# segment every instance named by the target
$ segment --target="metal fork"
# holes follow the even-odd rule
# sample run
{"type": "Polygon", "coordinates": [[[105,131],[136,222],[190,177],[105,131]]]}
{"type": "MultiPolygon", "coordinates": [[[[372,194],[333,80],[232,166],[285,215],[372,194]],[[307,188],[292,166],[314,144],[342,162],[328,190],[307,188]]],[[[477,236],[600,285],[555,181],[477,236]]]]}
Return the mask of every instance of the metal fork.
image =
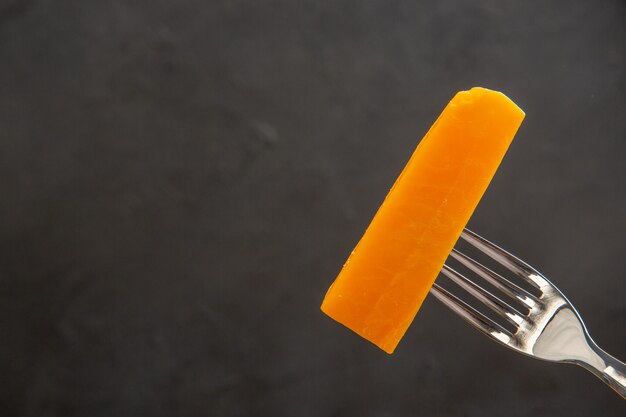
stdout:
{"type": "Polygon", "coordinates": [[[478,311],[436,283],[430,291],[436,298],[480,331],[502,344],[516,351],[536,358],[554,362],[577,364],[591,372],[626,399],[626,365],[600,349],[590,337],[582,320],[575,308],[558,289],[534,268],[492,243],[465,228],[461,236],[462,239],[488,256],[535,288],[540,295],[536,295],[520,287],[455,249],[449,255],[474,274],[480,277],[508,297],[524,308],[514,307],[447,265],[443,266],[442,273],[481,303],[488,307],[512,325],[513,332],[478,311]]]}

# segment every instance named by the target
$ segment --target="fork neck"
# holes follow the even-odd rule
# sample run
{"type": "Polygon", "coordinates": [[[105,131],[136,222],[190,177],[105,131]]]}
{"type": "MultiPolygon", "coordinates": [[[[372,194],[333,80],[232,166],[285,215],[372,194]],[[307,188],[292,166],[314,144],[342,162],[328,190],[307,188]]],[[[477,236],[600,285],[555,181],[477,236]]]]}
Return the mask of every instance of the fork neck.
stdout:
{"type": "MultiPolygon", "coordinates": [[[[545,326],[539,337],[532,346],[532,354],[542,359],[560,362],[577,364],[588,370],[599,378],[619,394],[626,399],[626,365],[603,350],[593,341],[579,316],[570,304],[562,305],[555,307],[555,313],[550,316],[550,320],[545,326]]],[[[560,296],[556,301],[563,300],[560,296]]]]}
{"type": "Polygon", "coordinates": [[[579,359],[575,360],[566,360],[565,362],[574,363],[581,366],[591,372],[599,378],[618,393],[622,398],[626,399],[626,365],[600,348],[586,333],[587,344],[594,355],[585,361],[579,359]]]}

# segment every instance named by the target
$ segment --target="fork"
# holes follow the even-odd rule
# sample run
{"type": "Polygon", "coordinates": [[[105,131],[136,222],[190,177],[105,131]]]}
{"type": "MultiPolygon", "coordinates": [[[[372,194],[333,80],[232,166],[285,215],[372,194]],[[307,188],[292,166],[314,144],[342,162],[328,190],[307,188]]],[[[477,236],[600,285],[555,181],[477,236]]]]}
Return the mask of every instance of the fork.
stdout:
{"type": "Polygon", "coordinates": [[[442,273],[473,297],[508,322],[514,330],[510,330],[475,309],[461,299],[436,283],[430,290],[431,294],[474,327],[498,342],[516,351],[532,357],[552,362],[576,364],[590,371],[618,393],[622,398],[626,399],[626,365],[599,348],[589,335],[578,312],[557,287],[531,266],[499,247],[469,230],[465,229],[461,235],[462,239],[532,286],[539,295],[533,294],[510,281],[454,248],[449,256],[524,308],[513,306],[448,265],[444,265],[442,273]]]}

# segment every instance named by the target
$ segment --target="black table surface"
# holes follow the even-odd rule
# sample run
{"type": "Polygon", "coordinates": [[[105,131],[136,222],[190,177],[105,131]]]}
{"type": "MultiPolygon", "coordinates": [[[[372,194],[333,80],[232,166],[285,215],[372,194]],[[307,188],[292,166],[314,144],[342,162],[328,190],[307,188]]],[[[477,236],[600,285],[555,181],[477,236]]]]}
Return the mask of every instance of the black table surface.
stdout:
{"type": "Polygon", "coordinates": [[[387,0],[319,1],[114,0],[104,1],[0,0],[0,416],[362,416],[625,416],[626,404],[594,377],[578,367],[542,362],[513,353],[480,335],[429,296],[394,355],[389,356],[323,315],[318,308],[325,292],[423,134],[456,91],[479,85],[504,92],[526,111],[526,121],[468,226],[532,263],[558,284],[580,311],[597,343],[616,356],[626,360],[626,4],[622,1],[409,1],[387,0]]]}

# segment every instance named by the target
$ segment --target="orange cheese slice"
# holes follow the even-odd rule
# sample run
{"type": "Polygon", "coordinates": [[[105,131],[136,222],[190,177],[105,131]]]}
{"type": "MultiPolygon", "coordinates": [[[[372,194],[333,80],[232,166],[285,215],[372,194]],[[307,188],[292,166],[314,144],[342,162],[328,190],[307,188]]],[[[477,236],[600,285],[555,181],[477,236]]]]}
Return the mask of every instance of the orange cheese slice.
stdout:
{"type": "Polygon", "coordinates": [[[439,273],[445,261],[492,179],[525,115],[523,111],[502,93],[480,88],[474,88],[456,94],[419,144],[338,276],[329,289],[321,306],[323,312],[387,352],[392,353],[408,328],[439,273]]]}

